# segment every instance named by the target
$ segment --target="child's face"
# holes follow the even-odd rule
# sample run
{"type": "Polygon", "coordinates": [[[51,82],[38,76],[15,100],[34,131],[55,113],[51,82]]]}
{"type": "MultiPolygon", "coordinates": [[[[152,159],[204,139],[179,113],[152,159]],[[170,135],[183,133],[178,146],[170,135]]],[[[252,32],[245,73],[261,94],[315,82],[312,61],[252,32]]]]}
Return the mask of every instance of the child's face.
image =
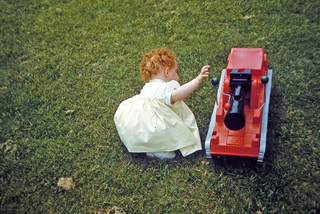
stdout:
{"type": "Polygon", "coordinates": [[[174,67],[168,70],[168,79],[169,81],[174,80],[178,82],[179,82],[179,77],[177,72],[178,70],[177,62],[176,61],[174,67]]]}

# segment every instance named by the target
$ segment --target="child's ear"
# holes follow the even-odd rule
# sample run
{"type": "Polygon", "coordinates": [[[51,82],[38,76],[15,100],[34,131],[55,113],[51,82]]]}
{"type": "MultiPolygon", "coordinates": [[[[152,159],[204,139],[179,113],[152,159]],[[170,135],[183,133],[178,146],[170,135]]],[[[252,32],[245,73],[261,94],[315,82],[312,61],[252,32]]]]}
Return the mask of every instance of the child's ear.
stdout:
{"type": "Polygon", "coordinates": [[[166,77],[168,77],[169,73],[169,67],[166,67],[164,71],[165,78],[166,77]]]}

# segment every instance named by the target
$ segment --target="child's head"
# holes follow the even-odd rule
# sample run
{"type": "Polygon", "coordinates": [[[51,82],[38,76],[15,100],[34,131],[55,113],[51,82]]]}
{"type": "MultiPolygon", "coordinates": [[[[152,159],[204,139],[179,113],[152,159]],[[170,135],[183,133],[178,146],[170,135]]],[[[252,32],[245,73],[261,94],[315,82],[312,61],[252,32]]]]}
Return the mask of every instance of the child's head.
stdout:
{"type": "Polygon", "coordinates": [[[176,58],[173,52],[170,50],[166,48],[159,48],[161,49],[156,49],[152,50],[144,56],[140,65],[140,71],[141,75],[144,80],[148,80],[152,79],[152,76],[157,74],[162,68],[170,68],[170,69],[174,67],[176,63],[176,58]]]}

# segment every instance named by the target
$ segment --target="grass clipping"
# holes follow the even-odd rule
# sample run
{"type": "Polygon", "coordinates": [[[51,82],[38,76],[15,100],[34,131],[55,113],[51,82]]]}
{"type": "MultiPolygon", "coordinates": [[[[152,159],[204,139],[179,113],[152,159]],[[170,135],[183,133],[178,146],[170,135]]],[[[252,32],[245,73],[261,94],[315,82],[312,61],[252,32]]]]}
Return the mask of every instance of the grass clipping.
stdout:
{"type": "Polygon", "coordinates": [[[75,183],[74,183],[72,178],[71,177],[67,178],[62,178],[64,177],[60,178],[57,184],[58,187],[63,190],[68,191],[74,188],[75,187],[75,183]]]}
{"type": "Polygon", "coordinates": [[[15,143],[14,145],[12,140],[7,140],[9,141],[4,142],[6,143],[0,144],[0,149],[1,153],[3,153],[5,155],[14,153],[17,149],[17,145],[15,143]]]}

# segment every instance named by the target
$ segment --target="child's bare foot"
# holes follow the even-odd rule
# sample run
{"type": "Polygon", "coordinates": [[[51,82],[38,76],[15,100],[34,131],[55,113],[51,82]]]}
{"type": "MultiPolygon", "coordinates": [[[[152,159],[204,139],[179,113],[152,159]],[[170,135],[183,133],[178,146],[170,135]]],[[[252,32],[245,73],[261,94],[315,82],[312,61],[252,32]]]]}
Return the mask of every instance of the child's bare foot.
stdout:
{"type": "Polygon", "coordinates": [[[176,156],[175,152],[148,152],[145,154],[149,157],[153,158],[166,159],[172,159],[176,156]]]}

